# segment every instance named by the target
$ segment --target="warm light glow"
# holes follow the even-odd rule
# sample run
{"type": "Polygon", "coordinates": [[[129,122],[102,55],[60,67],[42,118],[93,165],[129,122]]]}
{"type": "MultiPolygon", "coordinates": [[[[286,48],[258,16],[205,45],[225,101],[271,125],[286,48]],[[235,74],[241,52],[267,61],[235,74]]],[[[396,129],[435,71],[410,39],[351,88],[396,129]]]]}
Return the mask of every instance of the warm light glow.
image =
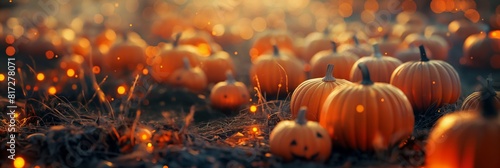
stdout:
{"type": "Polygon", "coordinates": [[[475,23],[479,21],[480,19],[480,15],[477,10],[473,9],[469,9],[465,11],[464,16],[470,20],[471,22],[475,23]]]}
{"type": "Polygon", "coordinates": [[[345,17],[349,17],[351,16],[353,12],[352,5],[350,3],[344,2],[340,4],[338,8],[339,8],[339,12],[338,10],[340,16],[345,17]]]}
{"type": "Polygon", "coordinates": [[[48,89],[48,93],[51,95],[55,95],[57,91],[55,87],[53,86],[52,86],[48,89]]]}
{"type": "Polygon", "coordinates": [[[16,51],[14,47],[13,46],[9,46],[6,48],[6,52],[7,56],[13,56],[14,55],[16,51]]]}
{"type": "Polygon", "coordinates": [[[252,130],[254,132],[258,132],[258,128],[257,127],[253,127],[252,130]]]}
{"type": "Polygon", "coordinates": [[[14,113],[14,118],[18,119],[16,118],[18,118],[20,114],[18,113],[14,113]]]}
{"type": "Polygon", "coordinates": [[[211,48],[209,44],[205,43],[202,43],[197,45],[197,49],[200,55],[203,56],[210,56],[211,52],[211,48]]]}
{"type": "Polygon", "coordinates": [[[42,73],[38,73],[37,76],[37,80],[39,81],[43,81],[45,79],[45,75],[42,73]]]}
{"type": "Polygon", "coordinates": [[[431,9],[434,13],[441,13],[445,11],[446,9],[446,4],[444,0],[432,0],[430,5],[431,9]]]}
{"type": "Polygon", "coordinates": [[[45,55],[47,59],[53,59],[55,55],[53,51],[49,50],[45,52],[45,55]]]}
{"type": "Polygon", "coordinates": [[[21,157],[17,157],[16,159],[15,157],[14,163],[15,164],[13,164],[15,168],[21,168],[25,166],[25,160],[21,157]]]}
{"type": "Polygon", "coordinates": [[[4,74],[0,74],[0,81],[4,81],[5,79],[5,75],[4,74]]]}
{"type": "Polygon", "coordinates": [[[7,35],[6,39],[5,40],[7,44],[13,44],[15,40],[15,37],[11,35],[7,35]]]}
{"type": "Polygon", "coordinates": [[[94,74],[99,74],[101,70],[99,66],[93,66],[92,70],[94,74]]]}
{"type": "Polygon", "coordinates": [[[68,77],[72,77],[75,76],[75,70],[71,69],[68,69],[66,73],[68,77]]]}
{"type": "Polygon", "coordinates": [[[119,86],[117,89],[117,93],[121,95],[125,94],[126,88],[123,86],[119,86]]]}
{"type": "Polygon", "coordinates": [[[356,110],[359,114],[360,113],[364,112],[364,106],[362,105],[358,105],[356,106],[356,110]]]}
{"type": "Polygon", "coordinates": [[[255,113],[257,110],[257,106],[253,105],[251,105],[250,108],[250,112],[255,113]]]}
{"type": "Polygon", "coordinates": [[[42,168],[38,165],[37,165],[35,166],[33,167],[35,168],[42,168]]]}
{"type": "Polygon", "coordinates": [[[72,87],[73,90],[75,90],[79,87],[75,84],[73,84],[72,87]]]}
{"type": "Polygon", "coordinates": [[[141,139],[144,141],[148,139],[148,134],[147,136],[145,132],[144,134],[141,135],[141,139]]]}
{"type": "Polygon", "coordinates": [[[147,75],[149,72],[149,70],[147,69],[143,69],[142,71],[143,75],[147,75]]]}
{"type": "Polygon", "coordinates": [[[152,144],[153,143],[147,143],[147,150],[146,148],[147,152],[152,153],[154,148],[152,144]]]}

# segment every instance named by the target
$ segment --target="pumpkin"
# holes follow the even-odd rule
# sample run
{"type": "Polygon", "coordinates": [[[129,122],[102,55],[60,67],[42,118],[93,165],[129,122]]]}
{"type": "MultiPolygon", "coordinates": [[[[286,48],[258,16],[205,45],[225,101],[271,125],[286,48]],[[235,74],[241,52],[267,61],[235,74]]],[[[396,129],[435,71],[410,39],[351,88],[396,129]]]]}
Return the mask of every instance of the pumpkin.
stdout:
{"type": "Polygon", "coordinates": [[[304,66],[300,60],[294,57],[288,56],[280,52],[277,45],[273,45],[273,54],[266,54],[256,59],[254,65],[251,67],[250,72],[251,82],[253,86],[259,88],[261,92],[271,96],[284,96],[288,95],[288,93],[293,91],[298,85],[306,79],[305,73],[303,72],[304,66]]]}
{"type": "Polygon", "coordinates": [[[151,74],[154,79],[159,82],[165,82],[173,72],[179,69],[183,69],[183,60],[185,56],[188,59],[192,67],[196,67],[200,65],[199,56],[196,51],[192,46],[179,46],[178,42],[182,34],[176,34],[176,39],[170,48],[166,49],[160,53],[160,55],[150,58],[152,59],[151,64],[152,70],[151,74]]]}
{"type": "Polygon", "coordinates": [[[353,35],[354,44],[343,44],[339,46],[338,46],[337,50],[340,52],[350,52],[358,56],[359,57],[363,57],[368,56],[372,54],[371,46],[365,43],[361,44],[358,40],[357,36],[353,35]]]}
{"type": "Polygon", "coordinates": [[[307,62],[309,62],[312,57],[317,53],[324,50],[326,50],[331,49],[329,28],[327,28],[329,27],[325,28],[323,32],[314,32],[306,36],[305,41],[305,49],[304,54],[302,59],[307,62]]]}
{"type": "Polygon", "coordinates": [[[422,30],[416,27],[411,26],[407,25],[397,24],[393,26],[392,31],[390,34],[391,39],[393,38],[401,40],[404,40],[408,35],[416,33],[421,33],[422,31],[422,30]]]}
{"type": "MultiPolygon", "coordinates": [[[[404,62],[416,61],[420,60],[420,51],[418,47],[414,45],[409,45],[409,48],[396,52],[395,57],[396,58],[400,60],[401,62],[406,63],[404,62]]],[[[426,52],[428,58],[432,58],[432,53],[429,49],[425,48],[426,52]]]]}
{"type": "Polygon", "coordinates": [[[316,78],[325,76],[325,72],[324,68],[329,64],[336,65],[336,69],[333,73],[333,76],[342,79],[350,79],[350,71],[352,66],[356,62],[359,57],[352,53],[346,52],[338,53],[336,49],[336,43],[332,41],[331,44],[331,49],[327,50],[321,51],[314,55],[310,62],[311,68],[311,77],[316,78]]]}
{"type": "Polygon", "coordinates": [[[86,38],[85,37],[81,37],[77,39],[76,40],[72,46],[72,51],[73,53],[78,55],[87,56],[90,52],[92,48],[91,45],[90,41],[86,38]]]}
{"type": "Polygon", "coordinates": [[[107,71],[112,72],[118,75],[130,75],[127,73],[134,72],[141,72],[146,64],[146,59],[145,52],[144,48],[134,43],[127,42],[123,42],[112,47],[104,57],[104,61],[103,68],[107,69],[107,71]]]}
{"type": "Polygon", "coordinates": [[[370,75],[372,81],[376,82],[380,82],[389,83],[392,73],[396,68],[402,64],[401,60],[388,56],[382,56],[379,49],[378,44],[373,45],[374,51],[374,55],[370,57],[365,57],[361,58],[354,63],[350,72],[350,80],[354,82],[359,82],[362,78],[361,70],[357,68],[359,64],[365,64],[371,72],[378,72],[370,75]]]}
{"type": "Polygon", "coordinates": [[[431,168],[456,167],[470,167],[493,168],[500,167],[500,159],[497,158],[500,156],[500,127],[500,120],[498,116],[498,108],[495,108],[494,102],[495,97],[491,95],[487,88],[482,91],[481,110],[477,109],[473,109],[468,111],[460,111],[448,114],[439,119],[437,123],[430,133],[426,149],[426,163],[425,167],[431,168]]]}
{"type": "Polygon", "coordinates": [[[380,51],[384,56],[390,56],[394,57],[398,51],[405,49],[407,48],[403,45],[402,46],[402,41],[398,39],[389,39],[388,36],[384,36],[383,40],[381,40],[378,44],[380,51]]]}
{"type": "Polygon", "coordinates": [[[255,62],[256,58],[257,58],[263,55],[263,54],[272,53],[273,49],[272,45],[276,45],[283,51],[289,52],[288,56],[289,55],[292,56],[296,56],[293,40],[289,34],[285,32],[278,32],[273,31],[271,32],[267,32],[259,36],[257,36],[251,47],[249,52],[251,59],[252,62],[255,62]]]}
{"type": "Polygon", "coordinates": [[[323,162],[327,160],[331,153],[331,148],[332,142],[325,129],[320,126],[317,122],[307,120],[306,117],[307,107],[304,106],[300,109],[296,121],[288,120],[282,121],[277,124],[270,134],[269,141],[270,149],[271,153],[282,158],[286,161],[290,161],[299,159],[304,160],[323,162]]]}
{"type": "Polygon", "coordinates": [[[212,107],[216,109],[227,110],[233,110],[238,108],[248,103],[250,98],[250,96],[246,86],[244,83],[236,81],[233,76],[231,71],[226,71],[228,72],[224,74],[227,76],[225,81],[220,82],[214,85],[215,86],[211,89],[210,98],[210,103],[212,107]]]}
{"type": "MultiPolygon", "coordinates": [[[[461,107],[461,110],[465,111],[470,110],[479,110],[479,106],[481,101],[481,91],[477,91],[472,93],[465,98],[461,107]]],[[[500,109],[500,91],[495,91],[492,85],[493,85],[493,80],[490,73],[490,77],[487,80],[487,88],[486,88],[482,90],[489,91],[486,93],[489,93],[489,96],[492,96],[494,100],[494,104],[495,104],[497,109],[500,109]]]]}
{"type": "Polygon", "coordinates": [[[212,38],[211,35],[204,31],[197,31],[190,29],[191,30],[186,30],[182,32],[182,35],[178,43],[181,45],[191,45],[197,48],[196,49],[196,50],[200,56],[208,57],[213,51],[214,53],[217,48],[213,47],[214,43],[212,38]]]}
{"type": "Polygon", "coordinates": [[[224,74],[228,71],[231,71],[231,73],[235,74],[235,69],[232,58],[230,56],[227,52],[223,51],[219,51],[211,53],[209,57],[202,57],[201,60],[201,67],[207,77],[208,83],[215,83],[220,82],[226,80],[226,75],[224,74]]]}
{"type": "Polygon", "coordinates": [[[403,11],[405,12],[400,12],[396,17],[396,22],[399,24],[407,25],[410,26],[415,27],[419,29],[423,29],[426,25],[428,21],[427,17],[426,17],[423,13],[417,12],[403,11]]]}
{"type": "Polygon", "coordinates": [[[440,60],[431,60],[427,57],[424,46],[422,44],[419,48],[421,55],[420,61],[412,61],[404,63],[397,68],[392,74],[390,83],[403,91],[416,111],[424,111],[431,107],[440,107],[446,104],[455,103],[460,96],[461,90],[461,85],[459,76],[456,70],[449,64],[440,60]]]}
{"type": "Polygon", "coordinates": [[[366,151],[370,151],[382,149],[386,149],[391,145],[393,145],[412,134],[414,123],[414,114],[410,103],[401,90],[389,84],[385,83],[373,82],[370,77],[370,73],[367,66],[364,63],[358,64],[364,79],[359,83],[355,83],[351,85],[345,85],[334,90],[326,99],[321,110],[320,123],[328,132],[333,141],[333,143],[345,148],[366,151]]]}
{"type": "Polygon", "coordinates": [[[488,33],[481,33],[472,35],[467,38],[464,43],[463,48],[463,56],[460,60],[460,63],[464,66],[474,68],[485,68],[500,69],[500,30],[496,30],[488,33]]]}
{"type": "Polygon", "coordinates": [[[183,87],[195,93],[201,93],[206,89],[207,85],[207,79],[203,71],[198,66],[196,67],[191,67],[192,65],[189,61],[189,57],[184,57],[183,60],[183,64],[184,68],[183,69],[179,69],[175,71],[170,75],[167,83],[172,85],[174,86],[178,86],[183,87]]]}
{"type": "Polygon", "coordinates": [[[448,52],[450,48],[449,47],[446,41],[446,40],[439,36],[436,36],[426,37],[420,34],[410,34],[405,38],[404,43],[410,45],[418,46],[423,45],[431,51],[433,55],[433,59],[441,60],[445,60],[444,61],[448,59],[448,52]]]}
{"type": "Polygon", "coordinates": [[[427,38],[434,36],[438,36],[444,39],[445,39],[448,44],[448,45],[451,49],[453,45],[453,39],[452,35],[446,27],[439,25],[430,25],[432,26],[427,26],[424,31],[424,36],[427,38]]]}
{"type": "Polygon", "coordinates": [[[455,20],[449,23],[448,28],[449,31],[453,37],[453,41],[455,41],[459,44],[463,43],[465,39],[469,36],[473,34],[477,34],[483,31],[481,26],[480,24],[476,24],[467,19],[458,19],[460,20],[455,20]]]}
{"type": "Polygon", "coordinates": [[[318,121],[321,109],[324,101],[329,94],[336,88],[341,85],[351,84],[351,82],[347,80],[343,79],[337,79],[332,75],[333,71],[334,65],[328,64],[326,69],[326,75],[322,78],[315,78],[307,80],[301,83],[296,89],[293,93],[290,102],[290,107],[293,118],[296,118],[299,111],[300,107],[305,106],[309,108],[306,118],[312,121],[318,121]]]}
{"type": "MultiPolygon", "coordinates": [[[[183,18],[176,16],[168,16],[157,20],[152,24],[151,29],[151,34],[157,36],[158,36],[164,39],[169,39],[175,34],[182,31],[193,27],[192,26],[185,18],[183,18]]],[[[165,9],[166,12],[170,9],[165,9]]]]}

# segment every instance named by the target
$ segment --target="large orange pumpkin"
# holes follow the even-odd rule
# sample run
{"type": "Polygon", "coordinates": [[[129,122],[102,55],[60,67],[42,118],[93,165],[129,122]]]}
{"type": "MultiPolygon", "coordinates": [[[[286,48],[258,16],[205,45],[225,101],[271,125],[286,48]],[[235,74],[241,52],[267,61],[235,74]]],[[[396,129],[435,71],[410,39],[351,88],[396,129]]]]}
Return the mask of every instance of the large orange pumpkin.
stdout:
{"type": "Polygon", "coordinates": [[[195,93],[201,93],[206,90],[207,84],[207,80],[205,75],[203,71],[198,66],[196,67],[192,67],[192,65],[189,61],[189,58],[185,57],[183,59],[183,68],[181,69],[175,70],[169,77],[167,83],[172,85],[174,86],[183,87],[195,93]]]}
{"type": "Polygon", "coordinates": [[[463,56],[460,60],[461,64],[467,67],[478,68],[485,68],[500,69],[500,30],[496,30],[488,33],[481,33],[472,35],[467,38],[464,43],[463,48],[463,56]]]}
{"type": "Polygon", "coordinates": [[[481,99],[481,95],[482,93],[486,93],[490,95],[487,96],[492,96],[497,109],[500,109],[500,91],[495,91],[493,87],[492,88],[493,80],[490,73],[490,77],[487,80],[487,84],[486,88],[484,88],[483,87],[483,92],[477,91],[472,93],[465,98],[461,107],[461,110],[465,111],[468,110],[479,110],[481,99]],[[484,92],[484,91],[488,91],[486,92],[484,92]]]}
{"type": "Polygon", "coordinates": [[[500,159],[497,157],[500,156],[500,127],[500,118],[498,117],[499,109],[494,106],[494,97],[490,95],[489,91],[483,91],[481,104],[482,108],[466,111],[461,111],[448,114],[438,120],[437,124],[432,130],[429,136],[428,142],[426,146],[426,163],[425,167],[432,168],[478,167],[485,168],[496,168],[500,167],[500,159]]]}
{"type": "Polygon", "coordinates": [[[324,28],[326,29],[322,32],[314,32],[305,37],[305,45],[304,54],[302,59],[307,62],[309,62],[312,57],[317,53],[321,51],[330,49],[331,47],[330,41],[331,41],[330,37],[329,28],[324,28]]]}
{"type": "Polygon", "coordinates": [[[297,117],[298,112],[300,107],[304,106],[308,107],[309,111],[306,117],[308,120],[315,121],[319,121],[320,113],[323,103],[329,94],[336,88],[340,86],[348,84],[353,84],[349,81],[344,79],[337,79],[333,77],[333,71],[334,65],[328,64],[326,68],[326,75],[322,78],[315,78],[307,80],[301,83],[293,93],[290,102],[290,107],[293,118],[297,117]]]}
{"type": "Polygon", "coordinates": [[[183,68],[183,58],[186,57],[189,61],[192,67],[196,67],[200,65],[199,56],[194,48],[190,46],[179,46],[178,41],[182,35],[180,33],[176,35],[176,39],[172,45],[172,47],[160,53],[160,55],[153,57],[151,63],[152,70],[151,74],[154,79],[159,82],[166,82],[170,75],[175,71],[179,69],[183,68]]]}
{"type": "Polygon", "coordinates": [[[226,72],[229,71],[233,74],[235,74],[236,73],[233,61],[229,54],[230,53],[228,53],[224,51],[218,51],[210,54],[210,56],[201,58],[201,67],[205,73],[207,77],[208,82],[211,83],[215,83],[220,82],[226,80],[226,72]]]}
{"type": "Polygon", "coordinates": [[[417,111],[422,112],[432,107],[440,107],[446,104],[455,103],[460,96],[461,90],[461,85],[459,76],[456,70],[449,64],[440,60],[429,60],[426,54],[424,46],[419,46],[421,57],[421,61],[413,61],[407,62],[401,65],[393,72],[390,83],[403,91],[406,95],[415,109],[417,111]]]}
{"type": "Polygon", "coordinates": [[[359,57],[352,53],[346,52],[338,53],[336,49],[336,43],[332,41],[331,44],[331,49],[327,50],[321,51],[314,55],[310,62],[311,68],[311,77],[316,78],[325,76],[324,68],[329,64],[336,65],[336,69],[333,73],[333,76],[342,79],[350,79],[350,73],[352,65],[356,62],[359,57]]]}
{"type": "Polygon", "coordinates": [[[380,82],[389,83],[392,73],[396,68],[402,64],[401,60],[388,56],[382,56],[379,49],[378,44],[373,45],[374,51],[374,55],[370,57],[365,57],[361,58],[355,62],[350,72],[350,81],[357,82],[362,79],[362,75],[360,70],[357,65],[360,64],[365,64],[372,73],[370,76],[372,81],[376,82],[380,82]]]}
{"type": "Polygon", "coordinates": [[[273,51],[273,45],[277,45],[280,49],[280,50],[288,52],[295,57],[296,53],[295,55],[294,43],[292,38],[287,32],[277,31],[272,31],[270,32],[266,32],[263,34],[259,36],[257,36],[251,47],[249,52],[251,59],[252,62],[255,62],[256,58],[262,56],[263,54],[272,53],[273,51]]]}
{"type": "Polygon", "coordinates": [[[306,79],[305,73],[303,70],[304,66],[300,60],[292,56],[285,55],[279,51],[278,46],[274,45],[274,50],[272,54],[266,54],[256,59],[254,65],[251,67],[250,72],[251,82],[254,87],[260,88],[261,93],[265,94],[269,96],[287,96],[291,92],[301,83],[306,79]]]}
{"type": "Polygon", "coordinates": [[[245,84],[241,82],[236,81],[233,76],[231,71],[228,71],[224,74],[227,76],[225,81],[220,82],[215,85],[211,90],[210,97],[210,102],[211,106],[217,109],[226,110],[233,110],[238,108],[248,103],[249,103],[250,96],[247,88],[245,84]]]}
{"type": "Polygon", "coordinates": [[[326,99],[322,108],[319,122],[328,132],[334,143],[342,147],[364,151],[370,151],[382,149],[386,149],[407,137],[412,133],[414,125],[414,114],[410,103],[402,91],[392,85],[385,83],[373,82],[370,77],[370,73],[367,66],[363,64],[358,64],[363,76],[363,80],[359,83],[351,85],[345,85],[334,90],[326,99]]]}

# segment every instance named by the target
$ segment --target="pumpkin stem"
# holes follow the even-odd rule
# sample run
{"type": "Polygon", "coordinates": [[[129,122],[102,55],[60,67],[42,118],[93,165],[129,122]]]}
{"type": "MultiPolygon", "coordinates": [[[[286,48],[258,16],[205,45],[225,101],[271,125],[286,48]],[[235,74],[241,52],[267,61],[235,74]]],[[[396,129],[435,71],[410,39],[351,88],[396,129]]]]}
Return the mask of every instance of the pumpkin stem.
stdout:
{"type": "Polygon", "coordinates": [[[425,49],[423,45],[420,45],[419,47],[420,53],[420,57],[422,58],[419,60],[425,62],[430,61],[428,57],[427,56],[425,49]]]}
{"type": "Polygon", "coordinates": [[[487,86],[489,85],[488,79],[485,80],[484,78],[480,77],[478,79],[481,84],[483,87],[480,95],[481,97],[482,109],[481,113],[484,118],[496,118],[498,115],[497,109],[495,107],[494,103],[495,95],[491,94],[494,93],[496,93],[495,92],[491,86],[487,86]]]}
{"type": "Polygon", "coordinates": [[[370,85],[374,84],[374,83],[371,79],[369,71],[367,66],[363,63],[359,63],[358,66],[358,67],[360,70],[362,75],[362,79],[361,84],[366,85],[370,85]]]}
{"type": "Polygon", "coordinates": [[[279,56],[280,54],[279,49],[277,45],[273,45],[273,55],[275,56],[279,56]]]}
{"type": "Polygon", "coordinates": [[[232,84],[236,83],[236,81],[234,77],[232,72],[229,70],[227,71],[226,72],[226,83],[228,84],[232,84]]]}
{"type": "Polygon", "coordinates": [[[186,57],[184,57],[183,60],[183,64],[185,69],[187,70],[191,69],[191,65],[189,59],[186,57]]]}
{"type": "Polygon", "coordinates": [[[324,82],[335,82],[336,80],[337,79],[333,76],[333,72],[334,66],[333,64],[328,64],[327,67],[326,73],[323,79],[321,80],[324,82]]]}
{"type": "Polygon", "coordinates": [[[307,122],[306,116],[307,108],[306,106],[302,106],[299,110],[298,115],[295,121],[296,121],[297,124],[301,125],[305,125],[307,122]]]}
{"type": "Polygon", "coordinates": [[[182,37],[182,32],[180,32],[176,34],[175,39],[172,45],[173,45],[174,48],[178,46],[180,39],[181,35],[182,37]]]}
{"type": "Polygon", "coordinates": [[[387,33],[383,36],[382,40],[383,38],[383,41],[388,41],[389,37],[389,34],[387,33]]]}
{"type": "Polygon", "coordinates": [[[323,30],[323,32],[322,32],[324,36],[328,36],[330,33],[330,31],[331,25],[327,25],[323,30]]]}
{"type": "Polygon", "coordinates": [[[359,46],[359,40],[356,35],[352,35],[354,36],[352,37],[355,44],[355,46],[359,46]]]}
{"type": "Polygon", "coordinates": [[[337,53],[337,44],[332,40],[330,41],[333,53],[337,53]]]}
{"type": "Polygon", "coordinates": [[[381,55],[380,49],[378,44],[374,44],[373,47],[374,52],[374,56],[377,58],[382,58],[382,53],[381,55]]]}

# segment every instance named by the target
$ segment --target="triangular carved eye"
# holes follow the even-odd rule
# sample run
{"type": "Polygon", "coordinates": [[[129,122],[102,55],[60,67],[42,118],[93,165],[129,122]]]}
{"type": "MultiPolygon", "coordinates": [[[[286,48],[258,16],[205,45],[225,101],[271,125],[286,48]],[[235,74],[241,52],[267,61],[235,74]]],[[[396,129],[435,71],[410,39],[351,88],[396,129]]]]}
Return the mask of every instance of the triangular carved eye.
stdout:
{"type": "Polygon", "coordinates": [[[319,138],[323,138],[323,135],[317,132],[316,136],[319,138]]]}
{"type": "Polygon", "coordinates": [[[293,140],[290,145],[292,146],[296,146],[297,144],[296,140],[293,140]]]}

